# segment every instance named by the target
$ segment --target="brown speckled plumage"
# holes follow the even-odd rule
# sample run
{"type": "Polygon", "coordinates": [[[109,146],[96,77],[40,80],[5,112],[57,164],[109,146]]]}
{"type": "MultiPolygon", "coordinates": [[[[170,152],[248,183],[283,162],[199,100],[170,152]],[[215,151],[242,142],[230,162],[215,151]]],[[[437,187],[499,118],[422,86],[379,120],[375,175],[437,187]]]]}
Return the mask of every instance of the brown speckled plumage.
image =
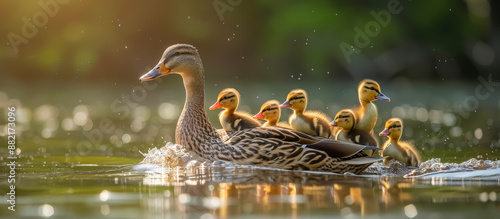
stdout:
{"type": "Polygon", "coordinates": [[[160,62],[155,68],[141,78],[141,81],[153,80],[161,75],[176,73],[182,76],[186,90],[186,101],[178,122],[176,130],[176,143],[184,146],[205,158],[212,160],[224,160],[245,165],[252,165],[297,170],[312,170],[342,173],[348,172],[357,173],[361,172],[372,163],[381,160],[382,158],[368,156],[362,152],[363,146],[331,140],[319,137],[315,137],[290,129],[275,127],[261,127],[234,132],[228,140],[223,141],[207,117],[204,107],[204,76],[202,64],[197,51],[193,46],[184,44],[177,44],[166,49],[160,62]]]}

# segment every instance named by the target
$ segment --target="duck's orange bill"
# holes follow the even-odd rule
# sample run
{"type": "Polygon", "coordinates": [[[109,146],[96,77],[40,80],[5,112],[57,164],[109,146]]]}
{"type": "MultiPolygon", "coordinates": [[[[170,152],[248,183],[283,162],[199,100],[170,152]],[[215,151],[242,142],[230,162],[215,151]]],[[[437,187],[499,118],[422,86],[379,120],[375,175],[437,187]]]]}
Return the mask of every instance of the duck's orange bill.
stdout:
{"type": "Polygon", "coordinates": [[[255,119],[264,119],[266,118],[262,115],[262,111],[252,117],[255,119]]]}
{"type": "Polygon", "coordinates": [[[219,102],[218,100],[217,102],[212,105],[209,109],[211,110],[218,109],[223,107],[219,102]]]}
{"type": "Polygon", "coordinates": [[[379,136],[388,136],[392,133],[390,133],[388,128],[384,129],[381,133],[380,131],[379,136]]]}

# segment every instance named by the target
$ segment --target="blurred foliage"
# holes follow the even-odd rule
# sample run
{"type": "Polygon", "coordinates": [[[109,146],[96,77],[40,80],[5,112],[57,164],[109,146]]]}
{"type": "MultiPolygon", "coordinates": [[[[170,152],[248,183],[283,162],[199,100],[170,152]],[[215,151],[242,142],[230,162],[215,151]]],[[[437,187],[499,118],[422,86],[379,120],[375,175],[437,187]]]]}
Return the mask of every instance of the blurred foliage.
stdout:
{"type": "MultiPolygon", "coordinates": [[[[445,148],[456,154],[468,147],[479,146],[493,151],[483,156],[498,157],[500,129],[498,109],[500,105],[497,88],[492,88],[477,79],[479,75],[494,84],[498,82],[500,35],[497,11],[500,7],[498,1],[468,0],[417,1],[413,0],[355,1],[264,1],[215,0],[211,1],[130,1],[60,0],[16,1],[0,0],[0,40],[4,42],[0,46],[0,114],[8,103],[21,103],[18,130],[25,145],[38,145],[24,149],[23,154],[49,154],[64,148],[58,155],[140,156],[137,152],[173,140],[174,126],[184,98],[179,77],[170,76],[157,89],[148,91],[144,98],[129,99],[145,85],[138,83],[138,77],[156,64],[164,49],[171,44],[186,43],[195,45],[201,54],[207,77],[207,101],[211,103],[219,91],[226,87],[236,87],[242,94],[240,110],[255,113],[265,100],[272,99],[283,101],[289,90],[300,87],[307,90],[311,98],[308,109],[320,110],[332,116],[340,109],[357,105],[356,86],[361,78],[373,78],[381,83],[384,93],[393,100],[390,104],[378,102],[379,118],[376,130],[382,129],[384,120],[396,115],[408,121],[405,136],[417,142],[425,155],[430,157],[433,151],[445,148]],[[88,147],[80,143],[80,139],[89,139],[88,134],[100,129],[100,122],[111,119],[114,129],[102,135],[102,140],[88,147]],[[348,61],[341,47],[343,43],[355,46],[359,36],[358,27],[366,36],[371,31],[367,44],[354,50],[348,61]],[[450,123],[415,117],[417,110],[457,118],[450,123]],[[391,14],[385,26],[373,14],[387,14],[393,8],[401,8],[400,13],[391,14]],[[85,113],[86,124],[76,125],[78,112],[85,113]],[[487,92],[488,98],[480,98],[477,89],[481,86],[482,95],[487,92]],[[116,102],[129,111],[116,110],[116,102]],[[465,117],[462,113],[464,105],[470,108],[465,117]],[[51,115],[40,119],[45,111],[51,115]]],[[[210,119],[217,122],[218,111],[208,111],[210,119]]],[[[288,117],[290,111],[283,110],[282,120],[288,117]]],[[[0,117],[0,124],[5,124],[7,117],[0,117]]]]}
{"type": "Polygon", "coordinates": [[[211,78],[243,79],[255,82],[262,80],[278,80],[302,73],[302,80],[358,80],[365,77],[390,80],[397,77],[416,78],[424,80],[439,79],[469,79],[498,70],[498,55],[491,57],[490,50],[500,51],[498,23],[491,12],[498,8],[498,2],[482,0],[445,0],[437,2],[404,0],[370,1],[237,1],[218,0],[210,1],[126,1],[90,1],[65,0],[13,1],[1,0],[0,17],[4,22],[0,29],[2,44],[0,52],[0,70],[4,75],[2,83],[14,81],[67,81],[86,83],[98,81],[108,83],[121,82],[134,84],[139,74],[154,65],[164,49],[173,43],[191,43],[198,47],[211,78]],[[359,49],[360,54],[352,54],[352,62],[347,62],[339,45],[343,42],[353,45],[356,33],[353,28],[358,27],[363,30],[369,22],[377,21],[371,14],[388,9],[389,5],[398,3],[402,9],[401,13],[392,15],[386,27],[382,25],[376,36],[370,38],[369,46],[359,49]],[[477,56],[495,60],[484,65],[478,64],[474,59],[473,51],[478,42],[486,45],[486,54],[477,56]],[[17,53],[13,52],[12,33],[26,39],[28,43],[19,43],[17,53]],[[31,37],[26,37],[23,31],[29,27],[29,23],[38,31],[31,37]],[[45,25],[39,26],[32,23],[45,21],[45,25]],[[47,12],[42,5],[47,5],[52,14],[47,12]]]}

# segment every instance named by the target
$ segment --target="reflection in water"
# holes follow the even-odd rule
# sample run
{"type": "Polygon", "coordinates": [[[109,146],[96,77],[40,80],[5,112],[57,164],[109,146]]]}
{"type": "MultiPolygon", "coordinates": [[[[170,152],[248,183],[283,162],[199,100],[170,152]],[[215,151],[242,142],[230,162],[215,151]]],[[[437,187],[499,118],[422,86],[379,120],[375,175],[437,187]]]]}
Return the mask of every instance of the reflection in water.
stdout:
{"type": "Polygon", "coordinates": [[[273,215],[286,215],[294,218],[306,215],[321,215],[321,212],[334,212],[343,215],[355,214],[368,215],[389,212],[413,201],[411,194],[404,192],[401,188],[415,187],[413,180],[397,179],[388,176],[383,178],[373,177],[361,178],[354,176],[348,176],[332,174],[326,175],[300,172],[257,169],[241,167],[213,168],[206,166],[199,174],[191,175],[180,168],[172,169],[173,174],[157,173],[150,173],[143,181],[144,185],[157,186],[175,186],[173,194],[168,191],[164,195],[151,197],[149,204],[154,204],[154,209],[165,212],[173,208],[184,214],[200,214],[209,213],[221,218],[226,218],[232,215],[260,214],[273,215]]]}
{"type": "MultiPolygon", "coordinates": [[[[402,215],[412,218],[426,213],[433,203],[449,203],[458,201],[477,203],[481,201],[480,195],[473,199],[465,194],[448,195],[433,193],[433,187],[446,185],[458,191],[468,191],[467,186],[477,185],[482,186],[494,186],[493,197],[500,191],[500,169],[497,162],[472,159],[461,164],[442,163],[437,159],[424,162],[421,168],[406,169],[396,162],[387,167],[381,163],[373,165],[364,176],[346,175],[303,171],[290,171],[239,165],[221,161],[212,162],[200,158],[191,152],[185,151],[180,145],[168,144],[160,149],[152,149],[147,153],[142,165],[138,165],[135,169],[145,169],[147,174],[143,181],[144,186],[173,186],[173,192],[166,192],[162,195],[149,196],[149,208],[155,209],[158,213],[176,211],[182,216],[193,215],[209,218],[227,218],[239,215],[271,215],[292,218],[309,216],[336,215],[346,216],[391,214],[402,215]],[[457,180],[441,177],[439,183],[435,177],[419,177],[451,170],[456,171],[460,168],[485,169],[490,173],[479,180],[473,178],[457,180]],[[426,184],[423,190],[418,189],[426,184]]],[[[497,202],[496,198],[490,200],[497,202]]]]}

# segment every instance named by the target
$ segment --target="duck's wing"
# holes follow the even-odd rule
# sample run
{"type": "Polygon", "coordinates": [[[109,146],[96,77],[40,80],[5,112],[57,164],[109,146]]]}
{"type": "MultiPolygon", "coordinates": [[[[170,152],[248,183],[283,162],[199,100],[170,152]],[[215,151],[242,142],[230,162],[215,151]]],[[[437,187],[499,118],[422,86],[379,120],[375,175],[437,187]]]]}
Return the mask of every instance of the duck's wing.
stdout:
{"type": "Polygon", "coordinates": [[[361,151],[365,149],[378,149],[378,148],[367,146],[338,141],[316,136],[312,136],[301,132],[286,128],[276,127],[261,127],[259,128],[249,129],[234,133],[230,139],[225,143],[228,145],[243,147],[250,147],[250,146],[258,148],[257,150],[268,147],[266,151],[276,150],[278,147],[285,146],[293,148],[299,147],[303,149],[311,149],[325,153],[330,157],[334,158],[347,159],[366,156],[368,156],[361,151]]]}

